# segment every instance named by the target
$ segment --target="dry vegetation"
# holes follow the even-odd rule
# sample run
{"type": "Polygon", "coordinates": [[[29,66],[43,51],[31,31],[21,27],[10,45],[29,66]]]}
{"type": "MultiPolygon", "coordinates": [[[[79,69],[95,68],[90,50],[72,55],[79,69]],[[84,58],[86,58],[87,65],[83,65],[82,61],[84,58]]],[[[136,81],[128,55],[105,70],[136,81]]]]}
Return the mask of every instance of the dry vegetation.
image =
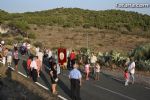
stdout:
{"type": "Polygon", "coordinates": [[[41,41],[44,45],[44,46],[52,48],[56,48],[60,46],[68,48],[77,48],[77,49],[88,46],[87,45],[87,32],[88,34],[89,42],[89,46],[90,48],[96,50],[94,51],[99,51],[103,52],[112,50],[123,51],[128,51],[133,49],[137,46],[142,44],[150,42],[149,38],[144,37],[137,35],[126,34],[122,34],[119,32],[111,30],[100,30],[93,28],[88,29],[84,29],[79,27],[75,28],[67,28],[51,26],[42,26],[30,25],[30,28],[29,33],[35,33],[37,37],[36,36],[36,41],[41,41]]]}

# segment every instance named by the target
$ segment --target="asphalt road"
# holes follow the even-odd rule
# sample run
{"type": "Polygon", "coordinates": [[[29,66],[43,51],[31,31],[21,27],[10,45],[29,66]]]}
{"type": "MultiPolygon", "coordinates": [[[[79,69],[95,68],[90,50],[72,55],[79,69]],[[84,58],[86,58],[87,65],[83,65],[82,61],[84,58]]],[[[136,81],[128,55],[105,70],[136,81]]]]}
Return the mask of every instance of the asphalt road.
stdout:
{"type": "MultiPolygon", "coordinates": [[[[83,79],[82,85],[81,88],[81,99],[84,100],[150,100],[150,88],[144,86],[139,84],[130,84],[130,85],[126,87],[124,86],[124,82],[113,78],[113,76],[110,76],[102,72],[100,74],[100,80],[98,81],[96,81],[91,78],[91,79],[87,81],[83,79]]],[[[57,87],[58,92],[59,96],[66,98],[63,100],[70,100],[70,82],[68,78],[68,75],[69,71],[67,70],[63,70],[59,76],[59,79],[57,87]]],[[[38,79],[38,83],[42,85],[43,87],[49,91],[50,91],[50,87],[51,83],[47,68],[46,70],[43,69],[39,78],[38,79]]],[[[20,59],[18,68],[19,72],[20,72],[26,76],[27,75],[26,70],[26,66],[25,66],[27,58],[27,56],[21,56],[20,54],[20,59]]],[[[13,64],[12,67],[14,67],[13,64]]]]}

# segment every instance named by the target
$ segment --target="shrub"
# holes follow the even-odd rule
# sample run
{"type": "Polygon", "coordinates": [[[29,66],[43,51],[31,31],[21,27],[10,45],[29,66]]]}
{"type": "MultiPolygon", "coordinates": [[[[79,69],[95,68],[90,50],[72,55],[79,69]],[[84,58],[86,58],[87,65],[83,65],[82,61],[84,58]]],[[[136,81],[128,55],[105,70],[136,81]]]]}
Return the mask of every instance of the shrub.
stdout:
{"type": "Polygon", "coordinates": [[[29,29],[29,25],[28,25],[27,21],[22,20],[20,21],[11,21],[9,24],[9,25],[14,26],[24,31],[27,31],[29,29]]]}
{"type": "Polygon", "coordinates": [[[72,27],[74,26],[73,23],[67,22],[65,23],[64,23],[63,27],[65,28],[69,27],[67,28],[72,27]]]}
{"type": "Polygon", "coordinates": [[[14,38],[14,39],[19,42],[22,42],[23,41],[23,37],[20,35],[14,38]]]}
{"type": "Polygon", "coordinates": [[[7,45],[12,45],[13,44],[13,40],[12,39],[9,39],[5,40],[5,41],[7,45]]]}
{"type": "Polygon", "coordinates": [[[87,52],[87,48],[83,47],[80,49],[80,51],[82,54],[86,54],[87,52]]]}
{"type": "Polygon", "coordinates": [[[150,50],[150,44],[147,44],[139,46],[138,47],[134,49],[130,55],[134,56],[135,59],[140,60],[146,60],[150,59],[150,52],[149,54],[150,50]]]}
{"type": "Polygon", "coordinates": [[[150,71],[150,64],[147,63],[141,60],[141,61],[136,62],[136,68],[139,70],[146,71],[150,71]]]}
{"type": "Polygon", "coordinates": [[[36,47],[42,48],[43,46],[42,42],[36,41],[33,45],[36,47]]]}
{"type": "Polygon", "coordinates": [[[36,39],[36,35],[33,33],[29,33],[28,36],[28,38],[32,39],[36,39]]]}
{"type": "Polygon", "coordinates": [[[24,39],[24,42],[31,43],[31,40],[29,39],[24,39]]]}
{"type": "Polygon", "coordinates": [[[83,25],[83,28],[90,28],[91,27],[90,24],[86,23],[83,25]]]}

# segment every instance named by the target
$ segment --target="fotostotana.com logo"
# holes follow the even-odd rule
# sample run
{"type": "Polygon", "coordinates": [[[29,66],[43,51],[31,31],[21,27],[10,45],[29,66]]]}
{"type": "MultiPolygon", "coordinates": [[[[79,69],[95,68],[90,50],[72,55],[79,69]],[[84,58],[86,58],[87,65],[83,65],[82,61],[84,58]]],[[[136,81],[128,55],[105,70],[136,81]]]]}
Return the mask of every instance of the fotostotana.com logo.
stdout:
{"type": "Polygon", "coordinates": [[[120,8],[150,8],[150,4],[144,3],[119,3],[115,5],[117,6],[115,7],[120,8]]]}

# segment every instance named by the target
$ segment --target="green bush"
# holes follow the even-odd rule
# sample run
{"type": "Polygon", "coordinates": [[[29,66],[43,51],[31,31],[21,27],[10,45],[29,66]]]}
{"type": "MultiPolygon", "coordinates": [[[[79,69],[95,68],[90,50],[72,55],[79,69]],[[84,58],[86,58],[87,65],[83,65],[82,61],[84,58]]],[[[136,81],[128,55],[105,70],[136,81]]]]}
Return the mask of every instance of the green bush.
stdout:
{"type": "Polygon", "coordinates": [[[141,61],[136,62],[136,69],[143,71],[150,71],[150,64],[148,64],[141,60],[141,61]]]}
{"type": "Polygon", "coordinates": [[[146,60],[150,59],[150,44],[147,44],[139,46],[138,47],[134,49],[130,55],[130,56],[134,56],[135,59],[140,60],[146,60]]]}
{"type": "Polygon", "coordinates": [[[80,51],[82,54],[86,54],[87,52],[87,48],[83,47],[80,49],[80,51]]]}
{"type": "Polygon", "coordinates": [[[5,40],[6,43],[4,44],[11,45],[15,42],[11,39],[9,39],[5,40]]]}
{"type": "Polygon", "coordinates": [[[36,39],[36,34],[34,33],[29,33],[28,36],[28,38],[32,39],[36,39]]]}
{"type": "Polygon", "coordinates": [[[91,27],[90,24],[86,23],[83,25],[83,28],[90,28],[91,27]]]}
{"type": "Polygon", "coordinates": [[[23,31],[27,31],[29,29],[29,25],[28,25],[27,21],[23,20],[19,21],[11,21],[9,24],[9,25],[14,26],[22,30],[23,31]]]}
{"type": "Polygon", "coordinates": [[[36,47],[42,48],[43,46],[42,42],[36,41],[33,45],[36,47]]]}
{"type": "Polygon", "coordinates": [[[63,27],[65,28],[69,27],[67,28],[72,27],[74,26],[73,23],[69,22],[65,22],[67,23],[64,23],[63,27]]]}
{"type": "Polygon", "coordinates": [[[22,42],[24,40],[23,36],[20,35],[14,38],[17,42],[22,42]]]}

